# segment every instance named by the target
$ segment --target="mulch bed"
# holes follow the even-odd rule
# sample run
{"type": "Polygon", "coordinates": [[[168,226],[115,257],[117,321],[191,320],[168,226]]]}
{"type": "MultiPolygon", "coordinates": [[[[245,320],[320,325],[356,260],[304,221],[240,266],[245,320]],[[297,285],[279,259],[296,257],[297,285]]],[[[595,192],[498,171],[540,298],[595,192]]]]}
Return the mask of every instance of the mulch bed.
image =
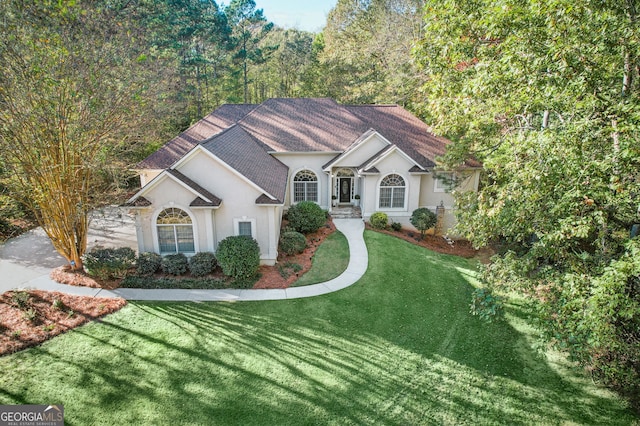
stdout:
{"type": "Polygon", "coordinates": [[[13,353],[26,348],[37,345],[53,337],[93,320],[97,320],[106,315],[117,311],[128,303],[123,299],[101,298],[82,296],[74,296],[57,292],[30,290],[32,291],[11,291],[0,294],[0,355],[13,353]]]}
{"type": "MultiPolygon", "coordinates": [[[[117,299],[74,296],[56,292],[36,291],[28,291],[28,302],[22,306],[17,306],[15,294],[21,292],[7,292],[0,295],[0,355],[11,353],[39,344],[59,334],[93,320],[98,320],[103,316],[121,309],[127,302],[123,299],[117,299]]],[[[308,246],[303,253],[291,256],[281,255],[278,260],[280,266],[260,266],[260,277],[253,289],[280,289],[288,287],[311,268],[313,255],[324,239],[337,230],[330,219],[327,224],[315,233],[307,235],[308,246]],[[280,269],[285,264],[298,266],[300,270],[296,272],[291,271],[283,276],[280,269]]],[[[421,240],[419,232],[406,230],[397,231],[372,229],[367,223],[367,228],[390,235],[438,252],[486,261],[491,253],[486,250],[476,251],[467,240],[457,240],[452,245],[441,236],[427,235],[421,240]]],[[[96,288],[113,289],[118,288],[119,280],[104,281],[95,279],[82,272],[72,272],[67,265],[53,270],[50,275],[53,280],[64,284],[96,288]]]]}
{"type": "Polygon", "coordinates": [[[403,229],[399,231],[374,229],[367,222],[366,228],[374,231],[397,237],[412,243],[429,249],[441,253],[454,255],[466,258],[483,257],[484,252],[474,249],[472,245],[469,241],[460,239],[454,240],[450,243],[442,236],[438,236],[431,234],[426,234],[423,240],[421,237],[420,232],[403,229]]]}

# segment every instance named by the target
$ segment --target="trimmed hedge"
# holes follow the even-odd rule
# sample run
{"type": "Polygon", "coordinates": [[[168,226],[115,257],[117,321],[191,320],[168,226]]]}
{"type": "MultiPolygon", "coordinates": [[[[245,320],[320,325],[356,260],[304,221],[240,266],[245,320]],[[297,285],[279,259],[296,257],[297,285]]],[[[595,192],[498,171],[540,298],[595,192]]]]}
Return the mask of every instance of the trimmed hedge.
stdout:
{"type": "Polygon", "coordinates": [[[152,252],[143,252],[138,256],[137,263],[137,274],[142,276],[155,274],[161,267],[162,260],[162,256],[156,253],[152,252]]]}
{"type": "Polygon", "coordinates": [[[193,277],[198,277],[210,274],[214,270],[217,265],[216,259],[214,253],[210,252],[199,252],[189,259],[189,269],[193,277]]]}
{"type": "Polygon", "coordinates": [[[88,274],[103,280],[121,278],[125,276],[128,270],[134,266],[136,258],[135,251],[128,247],[116,248],[108,248],[96,247],[83,256],[83,261],[84,267],[88,274]]]}
{"type": "Polygon", "coordinates": [[[388,217],[386,213],[380,212],[374,212],[370,217],[369,221],[371,226],[376,229],[386,229],[386,228],[388,224],[388,217]]]}
{"type": "Polygon", "coordinates": [[[316,203],[309,201],[303,201],[290,207],[287,214],[290,228],[291,227],[298,232],[305,234],[315,232],[327,222],[327,214],[316,203]]]}
{"type": "Polygon", "coordinates": [[[287,232],[283,232],[280,237],[279,247],[281,251],[288,255],[300,253],[305,249],[307,244],[306,239],[304,235],[298,232],[294,231],[289,231],[287,232]]]}
{"type": "Polygon", "coordinates": [[[248,279],[256,276],[260,263],[260,250],[257,241],[250,237],[246,236],[231,236],[222,240],[219,244],[216,254],[217,261],[225,275],[231,277],[238,279],[248,279]]]}
{"type": "Polygon", "coordinates": [[[172,275],[182,275],[186,273],[189,267],[189,263],[187,257],[182,253],[173,254],[167,255],[162,259],[161,266],[163,272],[172,275]]]}

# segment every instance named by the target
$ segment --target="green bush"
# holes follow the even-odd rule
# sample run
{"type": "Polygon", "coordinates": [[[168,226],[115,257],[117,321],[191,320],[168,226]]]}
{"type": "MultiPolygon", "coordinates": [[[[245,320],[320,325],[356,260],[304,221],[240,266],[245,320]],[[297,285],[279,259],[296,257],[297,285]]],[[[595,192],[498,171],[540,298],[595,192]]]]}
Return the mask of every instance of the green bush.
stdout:
{"type": "Polygon", "coordinates": [[[182,253],[178,253],[172,254],[166,256],[162,258],[161,267],[163,272],[172,275],[176,275],[176,276],[185,274],[188,270],[189,264],[187,257],[182,253]]]}
{"type": "Polygon", "coordinates": [[[371,226],[376,229],[384,229],[387,227],[388,221],[388,217],[386,213],[380,212],[374,212],[370,217],[369,221],[371,226]]]}
{"type": "Polygon", "coordinates": [[[300,253],[306,248],[306,239],[304,235],[298,232],[294,231],[289,231],[281,234],[280,238],[279,247],[281,251],[288,255],[300,253]]]}
{"type": "Polygon", "coordinates": [[[393,222],[391,223],[391,227],[394,231],[398,232],[402,230],[402,224],[398,222],[393,222]]]}
{"type": "Polygon", "coordinates": [[[217,264],[216,259],[214,253],[208,252],[199,252],[189,259],[189,268],[192,276],[197,277],[204,276],[210,274],[215,268],[217,264]]]}
{"type": "Polygon", "coordinates": [[[83,256],[84,267],[88,274],[103,280],[121,278],[125,276],[128,270],[134,266],[136,258],[135,252],[130,247],[114,248],[108,248],[96,247],[83,256]]]}
{"type": "Polygon", "coordinates": [[[484,288],[477,288],[472,295],[472,302],[470,308],[472,315],[478,316],[485,321],[490,322],[501,319],[503,315],[503,307],[502,300],[499,296],[495,296],[490,289],[484,288]]]}
{"type": "Polygon", "coordinates": [[[290,207],[287,215],[290,227],[303,234],[311,233],[316,231],[327,222],[327,214],[316,203],[309,201],[303,201],[290,207]]]}
{"type": "Polygon", "coordinates": [[[152,275],[156,273],[161,267],[162,260],[162,256],[156,253],[150,252],[144,252],[139,255],[137,261],[137,273],[140,275],[152,275]]]}
{"type": "Polygon", "coordinates": [[[252,278],[257,274],[260,262],[260,250],[257,241],[250,237],[246,236],[232,236],[224,239],[220,242],[216,253],[216,257],[223,272],[226,276],[232,277],[237,279],[248,278],[252,278]]]}
{"type": "Polygon", "coordinates": [[[421,232],[421,237],[424,238],[426,231],[432,228],[436,225],[437,219],[437,215],[429,209],[425,208],[419,208],[414,210],[410,219],[411,224],[417,229],[421,232]]]}

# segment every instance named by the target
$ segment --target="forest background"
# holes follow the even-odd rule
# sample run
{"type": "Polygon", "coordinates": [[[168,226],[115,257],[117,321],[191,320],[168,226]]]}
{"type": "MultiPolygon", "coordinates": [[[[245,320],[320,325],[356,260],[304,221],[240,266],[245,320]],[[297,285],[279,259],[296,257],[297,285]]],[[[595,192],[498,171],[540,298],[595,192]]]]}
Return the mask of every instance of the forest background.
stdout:
{"type": "Polygon", "coordinates": [[[443,169],[454,169],[471,155],[485,164],[480,192],[458,195],[459,233],[478,246],[493,245],[498,254],[484,271],[485,286],[496,291],[527,294],[547,341],[565,350],[599,381],[620,391],[637,406],[640,393],[640,242],[636,236],[640,225],[640,58],[640,34],[635,1],[583,0],[339,0],[319,33],[276,27],[251,0],[233,0],[227,5],[201,0],[6,0],[0,3],[0,158],[0,234],[14,236],[21,223],[38,222],[73,266],[80,268],[86,245],[87,213],[98,205],[120,202],[137,183],[132,166],[187,127],[224,103],[259,103],[273,97],[330,97],[343,104],[392,103],[404,106],[453,142],[446,157],[441,159],[443,169]]]}

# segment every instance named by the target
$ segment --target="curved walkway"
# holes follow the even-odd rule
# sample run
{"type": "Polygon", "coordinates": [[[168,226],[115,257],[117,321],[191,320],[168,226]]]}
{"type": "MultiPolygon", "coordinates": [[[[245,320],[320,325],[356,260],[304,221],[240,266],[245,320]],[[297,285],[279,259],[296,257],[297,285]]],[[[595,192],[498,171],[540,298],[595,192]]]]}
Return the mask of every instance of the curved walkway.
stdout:
{"type": "Polygon", "coordinates": [[[166,289],[149,290],[145,289],[124,289],[108,290],[66,285],[57,283],[50,279],[48,275],[41,275],[42,267],[32,270],[37,277],[29,278],[23,283],[19,285],[6,285],[5,277],[11,276],[12,273],[25,273],[25,271],[11,270],[12,266],[8,263],[1,263],[0,292],[18,288],[56,291],[76,295],[102,297],[123,298],[129,300],[162,301],[249,301],[293,299],[311,297],[329,293],[348,287],[358,281],[364,274],[368,266],[368,254],[363,236],[364,222],[360,219],[334,219],[335,227],[344,234],[348,241],[350,257],[347,269],[339,276],[327,282],[306,286],[283,289],[257,289],[201,290],[166,289]]]}

